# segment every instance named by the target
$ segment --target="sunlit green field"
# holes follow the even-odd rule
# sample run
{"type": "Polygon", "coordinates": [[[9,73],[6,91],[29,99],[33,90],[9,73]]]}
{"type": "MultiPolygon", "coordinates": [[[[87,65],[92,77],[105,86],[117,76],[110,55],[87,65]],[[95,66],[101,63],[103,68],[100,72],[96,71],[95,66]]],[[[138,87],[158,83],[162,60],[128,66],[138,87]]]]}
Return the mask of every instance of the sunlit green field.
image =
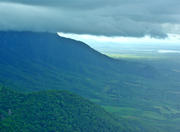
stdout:
{"type": "Polygon", "coordinates": [[[103,53],[106,55],[113,58],[118,59],[157,59],[161,57],[155,56],[143,56],[139,55],[125,54],[111,53],[103,53]]]}

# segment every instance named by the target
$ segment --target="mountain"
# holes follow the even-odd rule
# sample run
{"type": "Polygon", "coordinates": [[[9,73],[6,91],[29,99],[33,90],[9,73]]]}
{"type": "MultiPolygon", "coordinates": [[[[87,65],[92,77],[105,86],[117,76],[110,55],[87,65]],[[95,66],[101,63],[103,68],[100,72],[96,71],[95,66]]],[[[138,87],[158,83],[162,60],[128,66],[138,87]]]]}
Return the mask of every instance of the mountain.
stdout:
{"type": "MultiPolygon", "coordinates": [[[[160,102],[163,98],[156,93],[164,93],[157,87],[163,87],[163,85],[159,84],[158,80],[160,76],[157,70],[153,67],[144,63],[135,62],[123,60],[118,60],[110,58],[96,51],[82,42],[66,38],[61,37],[56,34],[51,33],[25,32],[16,32],[9,31],[5,32],[0,32],[0,83],[17,91],[25,93],[29,95],[36,94],[34,92],[47,95],[46,92],[40,92],[46,90],[66,90],[86,98],[95,103],[100,104],[106,110],[114,114],[127,130],[127,128],[134,128],[130,130],[141,132],[149,132],[156,131],[159,129],[156,121],[152,123],[160,113],[158,108],[161,108],[160,102]]],[[[166,105],[164,100],[163,105],[166,105]]],[[[7,113],[7,108],[4,112],[7,113]]],[[[53,92],[54,95],[57,92],[53,92]]],[[[162,131],[166,130],[166,128],[162,131]]]]}
{"type": "Polygon", "coordinates": [[[81,42],[66,38],[60,37],[56,34],[50,33],[19,32],[18,32],[0,32],[0,80],[4,85],[9,86],[22,91],[35,91],[49,89],[62,89],[69,90],[83,96],[88,97],[99,98],[104,94],[113,93],[114,89],[125,90],[129,92],[133,92],[131,89],[127,90],[127,88],[124,80],[128,80],[129,78],[131,84],[135,78],[152,78],[156,75],[156,71],[151,67],[147,65],[138,63],[112,59],[96,51],[85,44],[81,42]]]}
{"type": "Polygon", "coordinates": [[[123,127],[118,125],[115,118],[111,115],[98,106],[90,102],[89,101],[78,96],[65,91],[59,91],[55,90],[47,91],[36,92],[27,94],[19,93],[5,87],[1,87],[0,90],[0,132],[33,132],[31,131],[51,132],[59,131],[60,132],[98,132],[96,131],[103,132],[127,132],[128,129],[124,129],[123,127]]]}

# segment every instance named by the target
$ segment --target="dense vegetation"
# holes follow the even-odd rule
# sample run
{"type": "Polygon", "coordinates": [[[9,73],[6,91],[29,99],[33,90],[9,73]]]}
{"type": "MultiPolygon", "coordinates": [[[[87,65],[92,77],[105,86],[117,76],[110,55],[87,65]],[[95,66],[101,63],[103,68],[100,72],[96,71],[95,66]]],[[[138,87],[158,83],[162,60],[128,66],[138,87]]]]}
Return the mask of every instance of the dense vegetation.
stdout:
{"type": "Polygon", "coordinates": [[[124,130],[118,125],[117,125],[116,121],[113,117],[98,106],[80,97],[65,91],[45,91],[33,93],[26,94],[18,93],[7,88],[1,87],[0,90],[0,131],[3,132],[33,132],[31,131],[52,132],[58,131],[65,132],[116,132],[124,130]]]}

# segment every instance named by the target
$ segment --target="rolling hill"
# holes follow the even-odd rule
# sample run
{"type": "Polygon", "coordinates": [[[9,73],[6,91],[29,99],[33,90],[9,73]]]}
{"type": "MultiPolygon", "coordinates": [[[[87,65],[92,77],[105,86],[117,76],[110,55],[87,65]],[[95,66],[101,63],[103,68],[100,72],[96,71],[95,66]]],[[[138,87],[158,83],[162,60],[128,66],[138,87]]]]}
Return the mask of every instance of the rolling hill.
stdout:
{"type": "Polygon", "coordinates": [[[98,132],[96,131],[103,132],[127,132],[132,131],[124,128],[118,124],[116,119],[111,115],[98,106],[90,102],[89,101],[78,96],[65,91],[59,91],[55,90],[47,91],[36,92],[27,94],[19,93],[5,87],[1,87],[0,90],[0,132],[30,132],[34,131],[53,132],[98,132]]]}

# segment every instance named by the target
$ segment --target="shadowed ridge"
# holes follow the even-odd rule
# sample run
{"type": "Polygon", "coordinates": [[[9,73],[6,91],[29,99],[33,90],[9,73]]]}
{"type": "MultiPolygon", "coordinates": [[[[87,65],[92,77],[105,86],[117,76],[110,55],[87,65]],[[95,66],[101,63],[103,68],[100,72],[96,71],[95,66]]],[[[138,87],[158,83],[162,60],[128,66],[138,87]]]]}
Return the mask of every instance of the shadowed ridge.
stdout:
{"type": "Polygon", "coordinates": [[[28,32],[4,32],[0,31],[0,80],[6,85],[18,89],[22,91],[35,91],[49,89],[65,89],[77,93],[86,97],[93,97],[100,96],[96,93],[102,93],[106,92],[105,87],[112,83],[112,81],[117,83],[115,85],[113,82],[114,89],[120,89],[124,90],[124,80],[134,80],[134,78],[141,77],[151,78],[157,75],[155,71],[152,67],[142,64],[120,60],[115,60],[108,57],[94,50],[84,43],[70,39],[61,37],[54,33],[28,32]]]}

